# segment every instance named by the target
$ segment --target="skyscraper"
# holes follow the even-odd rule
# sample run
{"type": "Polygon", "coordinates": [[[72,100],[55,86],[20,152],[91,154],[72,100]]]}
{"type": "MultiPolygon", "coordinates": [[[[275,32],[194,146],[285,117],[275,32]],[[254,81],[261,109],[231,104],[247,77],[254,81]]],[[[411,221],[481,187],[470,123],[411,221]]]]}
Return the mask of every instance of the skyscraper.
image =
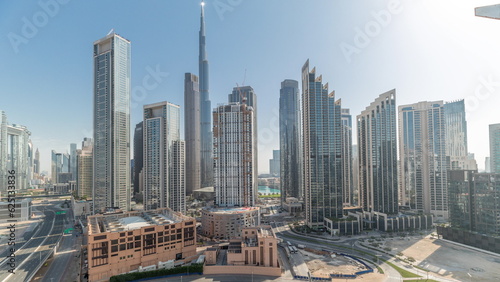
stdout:
{"type": "Polygon", "coordinates": [[[77,146],[75,143],[71,143],[70,146],[70,171],[68,171],[72,173],[72,180],[76,181],[77,179],[77,146]]]}
{"type": "Polygon", "coordinates": [[[184,82],[184,103],[185,107],[184,112],[184,128],[186,151],[186,171],[190,173],[186,173],[186,194],[191,195],[195,189],[201,188],[200,175],[201,177],[200,166],[201,157],[200,132],[200,96],[198,78],[196,75],[186,72],[184,82]]]}
{"type": "Polygon", "coordinates": [[[70,173],[70,155],[67,153],[63,153],[62,156],[62,172],[65,173],[70,173]]]}
{"type": "Polygon", "coordinates": [[[40,174],[40,154],[38,148],[37,148],[35,153],[34,164],[34,173],[36,174],[40,174]]]}
{"type": "Polygon", "coordinates": [[[270,171],[270,175],[273,177],[280,177],[280,150],[273,150],[273,158],[269,160],[270,171]]]}
{"type": "Polygon", "coordinates": [[[185,164],[184,147],[184,142],[180,142],[180,106],[172,104],[168,102],[161,102],[144,106],[144,117],[143,121],[144,141],[143,149],[144,157],[143,169],[144,185],[143,197],[144,201],[144,209],[149,210],[168,207],[176,211],[181,212],[185,212],[185,181],[184,168],[185,164]]]}
{"type": "Polygon", "coordinates": [[[401,204],[424,214],[432,214],[437,217],[448,218],[447,172],[449,164],[446,154],[446,127],[444,113],[443,100],[433,102],[421,102],[413,104],[399,106],[399,137],[401,188],[402,195],[400,195],[401,204]]]}
{"type": "Polygon", "coordinates": [[[31,133],[27,127],[21,125],[13,124],[6,126],[7,140],[7,146],[8,152],[6,158],[6,169],[4,172],[8,170],[15,170],[16,182],[16,190],[26,189],[29,187],[31,163],[30,162],[31,157],[30,156],[30,137],[31,133]]]}
{"type": "Polygon", "coordinates": [[[114,33],[110,33],[103,38],[94,42],[94,49],[93,53],[94,63],[94,154],[93,162],[94,178],[93,192],[94,214],[105,211],[107,207],[117,207],[126,211],[130,210],[130,95],[131,61],[130,41],[114,33]]]}
{"type": "Polygon", "coordinates": [[[257,168],[255,163],[256,147],[256,139],[253,130],[254,115],[253,108],[245,104],[232,103],[215,108],[213,112],[214,125],[213,129],[214,135],[214,176],[215,204],[220,207],[246,206],[247,207],[255,205],[257,193],[257,168]]]}
{"type": "Polygon", "coordinates": [[[281,82],[279,104],[279,121],[280,143],[280,177],[281,199],[281,205],[285,202],[287,197],[303,198],[301,171],[302,159],[301,149],[302,151],[301,126],[301,112],[300,97],[298,85],[298,81],[294,80],[286,79],[281,82]]]}
{"type": "Polygon", "coordinates": [[[309,71],[309,59],[302,68],[302,83],[303,159],[303,182],[305,201],[306,218],[305,222],[309,227],[314,228],[322,226],[325,218],[342,218],[343,199],[342,194],[342,161],[341,157],[342,149],[341,105],[335,101],[334,91],[328,93],[328,84],[323,85],[321,76],[317,77],[315,69],[309,71]]]}
{"type": "Polygon", "coordinates": [[[82,149],[77,151],[77,184],[78,196],[83,198],[83,197],[88,199],[92,198],[93,172],[93,150],[92,139],[86,137],[82,143],[82,149]]]}
{"type": "Polygon", "coordinates": [[[201,162],[200,175],[201,186],[204,187],[213,186],[214,181],[213,176],[213,139],[211,124],[211,112],[212,112],[209,94],[209,65],[207,57],[206,44],[204,14],[204,1],[202,1],[201,6],[200,28],[199,35],[199,81],[200,103],[200,126],[201,162]]]}
{"type": "Polygon", "coordinates": [[[143,168],[143,120],[136,125],[134,133],[134,177],[133,181],[134,189],[134,194],[142,192],[142,187],[140,187],[140,174],[143,168]]]}
{"type": "Polygon", "coordinates": [[[477,169],[477,165],[475,161],[468,158],[467,133],[467,128],[465,108],[464,100],[458,100],[458,101],[446,103],[444,105],[444,115],[446,135],[445,137],[446,147],[446,155],[449,156],[449,168],[453,170],[472,169],[477,169]]]}
{"type": "MultiPolygon", "coordinates": [[[[7,170],[7,117],[5,112],[1,110],[0,111],[0,172],[6,172],[7,170]]],[[[5,173],[0,173],[0,192],[3,192],[7,191],[7,183],[6,179],[7,174],[5,173]]]]}
{"type": "Polygon", "coordinates": [[[489,133],[490,153],[490,169],[492,173],[500,173],[500,123],[498,124],[490,124],[489,127],[489,133]]]}
{"type": "Polygon", "coordinates": [[[353,169],[353,165],[352,158],[353,160],[352,147],[352,117],[349,109],[343,108],[341,110],[342,132],[342,157],[343,183],[343,202],[349,204],[353,204],[353,169]]]}
{"type": "Polygon", "coordinates": [[[396,214],[398,211],[398,175],[397,171],[396,110],[396,91],[394,89],[382,94],[363,111],[357,117],[358,146],[359,166],[359,203],[364,210],[372,212],[380,212],[388,214],[396,214]]]}

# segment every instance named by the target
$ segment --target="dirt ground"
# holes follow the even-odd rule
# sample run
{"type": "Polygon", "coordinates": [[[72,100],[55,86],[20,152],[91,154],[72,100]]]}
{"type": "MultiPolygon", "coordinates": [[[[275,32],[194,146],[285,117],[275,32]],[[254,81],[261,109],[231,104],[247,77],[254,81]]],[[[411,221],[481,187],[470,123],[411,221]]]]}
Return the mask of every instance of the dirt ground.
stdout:
{"type": "Polygon", "coordinates": [[[301,252],[312,275],[316,277],[329,277],[329,274],[336,273],[348,274],[352,274],[358,271],[365,270],[365,267],[357,262],[348,258],[341,256],[337,256],[333,258],[329,256],[315,254],[307,251],[301,250],[301,252]]]}
{"type": "Polygon", "coordinates": [[[500,256],[491,255],[464,247],[445,241],[437,239],[433,239],[429,236],[422,239],[422,236],[410,236],[410,240],[403,239],[384,240],[384,247],[392,248],[392,253],[397,253],[401,252],[406,257],[411,257],[415,259],[415,265],[439,274],[444,277],[452,278],[462,281],[500,281],[500,256]]]}

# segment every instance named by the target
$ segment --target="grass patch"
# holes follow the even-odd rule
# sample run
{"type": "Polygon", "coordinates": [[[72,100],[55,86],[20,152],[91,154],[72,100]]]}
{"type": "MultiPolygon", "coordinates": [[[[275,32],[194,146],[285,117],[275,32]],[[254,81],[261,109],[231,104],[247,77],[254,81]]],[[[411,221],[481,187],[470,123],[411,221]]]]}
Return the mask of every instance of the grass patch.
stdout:
{"type": "Polygon", "coordinates": [[[258,198],[279,198],[281,197],[280,194],[276,194],[272,195],[259,195],[258,198]]]}
{"type": "MultiPolygon", "coordinates": [[[[422,276],[415,274],[411,272],[401,268],[388,261],[385,260],[383,261],[392,267],[397,271],[400,273],[403,278],[417,278],[422,276]]],[[[405,281],[407,281],[406,279],[405,281]]]]}

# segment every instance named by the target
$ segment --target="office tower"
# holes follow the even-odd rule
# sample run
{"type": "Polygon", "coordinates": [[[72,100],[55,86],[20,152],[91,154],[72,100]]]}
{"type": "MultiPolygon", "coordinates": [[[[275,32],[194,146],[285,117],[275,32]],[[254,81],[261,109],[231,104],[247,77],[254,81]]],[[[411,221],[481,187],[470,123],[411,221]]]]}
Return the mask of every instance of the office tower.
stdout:
{"type": "Polygon", "coordinates": [[[7,142],[7,148],[8,152],[6,158],[6,171],[11,170],[15,170],[16,182],[16,190],[21,190],[29,188],[30,166],[30,138],[31,132],[24,126],[15,124],[9,125],[7,124],[6,128],[7,142]]]}
{"type": "Polygon", "coordinates": [[[70,171],[70,155],[67,153],[63,153],[62,156],[62,172],[65,173],[69,173],[70,171]]]}
{"type": "Polygon", "coordinates": [[[359,166],[359,203],[364,210],[372,212],[380,212],[388,214],[394,214],[398,213],[398,175],[397,170],[396,111],[396,91],[394,89],[382,94],[363,111],[357,117],[358,146],[359,166]]]}
{"type": "Polygon", "coordinates": [[[184,128],[186,152],[186,171],[188,172],[186,175],[186,194],[188,195],[192,194],[195,189],[201,188],[200,175],[201,177],[200,167],[201,155],[200,132],[200,97],[198,77],[196,75],[189,73],[185,73],[184,86],[184,128]]]}
{"type": "Polygon", "coordinates": [[[38,148],[37,148],[35,153],[34,164],[34,173],[36,174],[40,174],[40,154],[38,148]]]}
{"type": "Polygon", "coordinates": [[[447,170],[449,165],[446,153],[446,127],[444,113],[443,101],[425,102],[399,106],[399,138],[401,189],[402,195],[400,195],[401,205],[425,214],[432,214],[436,217],[448,218],[447,170]]]}
{"type": "Polygon", "coordinates": [[[341,110],[342,132],[342,157],[343,183],[343,202],[351,205],[353,202],[353,176],[352,167],[353,165],[352,160],[353,156],[352,151],[352,117],[349,109],[343,108],[341,110]]]}
{"type": "Polygon", "coordinates": [[[359,199],[359,162],[358,149],[358,145],[356,144],[357,145],[352,145],[352,182],[353,190],[351,206],[352,205],[360,206],[359,199]]]}
{"type": "Polygon", "coordinates": [[[134,195],[143,192],[142,189],[144,187],[140,187],[140,174],[143,168],[143,120],[136,125],[134,133],[134,147],[133,151],[134,157],[134,174],[133,181],[134,191],[134,195]]]}
{"type": "MultiPolygon", "coordinates": [[[[7,117],[5,112],[1,110],[0,111],[0,172],[6,172],[7,170],[7,117]]],[[[7,174],[3,173],[0,173],[0,192],[4,192],[7,191],[7,177],[6,179],[7,174]]]]}
{"type": "Polygon", "coordinates": [[[490,161],[490,157],[485,157],[485,171],[486,173],[490,173],[491,171],[490,161]]]}
{"type": "Polygon", "coordinates": [[[76,181],[77,179],[77,157],[76,153],[77,149],[77,144],[73,143],[71,143],[70,146],[70,164],[69,168],[71,169],[68,171],[72,173],[72,180],[76,181]]]}
{"type": "Polygon", "coordinates": [[[325,218],[342,218],[342,161],[341,157],[342,149],[341,105],[335,101],[334,91],[328,93],[328,84],[323,85],[321,76],[316,76],[315,68],[309,71],[309,59],[302,68],[302,96],[303,158],[303,184],[305,200],[306,219],[305,223],[311,228],[316,228],[322,226],[325,218]]]}
{"type": "Polygon", "coordinates": [[[127,40],[113,32],[101,39],[94,42],[94,138],[93,159],[94,181],[93,190],[94,214],[105,211],[109,207],[117,207],[126,211],[130,210],[130,95],[131,61],[130,41],[127,40]]]}
{"type": "Polygon", "coordinates": [[[256,139],[253,130],[254,115],[253,108],[245,104],[234,103],[230,103],[215,108],[213,114],[214,125],[213,129],[214,137],[214,176],[215,204],[220,207],[232,207],[236,206],[245,207],[250,207],[255,205],[257,193],[257,168],[255,163],[256,147],[256,139]]]}
{"type": "Polygon", "coordinates": [[[279,104],[280,159],[280,174],[281,206],[285,202],[287,197],[303,198],[301,171],[302,159],[301,149],[302,151],[301,126],[301,112],[300,97],[298,85],[298,81],[294,80],[286,79],[281,82],[279,104]]]}
{"type": "Polygon", "coordinates": [[[270,175],[273,177],[280,177],[280,150],[273,150],[273,158],[269,160],[270,171],[270,175]]]}
{"type": "Polygon", "coordinates": [[[490,169],[492,173],[500,173],[500,123],[498,124],[490,124],[489,127],[489,133],[490,153],[490,169]]]}
{"type": "Polygon", "coordinates": [[[446,147],[446,154],[449,158],[449,163],[448,167],[453,170],[468,169],[477,169],[477,165],[475,161],[468,158],[467,135],[467,128],[465,108],[464,100],[458,100],[458,101],[446,103],[444,105],[444,113],[446,136],[445,135],[446,147]]]}
{"type": "Polygon", "coordinates": [[[91,138],[85,138],[82,144],[82,149],[77,151],[77,189],[79,197],[83,198],[92,199],[93,174],[93,146],[91,138]]]}
{"type": "Polygon", "coordinates": [[[211,107],[211,103],[209,95],[209,65],[207,57],[206,44],[204,14],[204,3],[202,0],[200,21],[199,42],[199,81],[200,103],[200,140],[201,152],[200,161],[201,165],[200,172],[200,177],[201,187],[206,187],[213,186],[214,181],[213,162],[213,141],[211,115],[212,110],[211,107]]]}
{"type": "Polygon", "coordinates": [[[28,149],[27,168],[27,182],[29,188],[31,186],[29,186],[33,180],[34,168],[34,152],[33,145],[31,140],[28,140],[28,149]]]}
{"type": "Polygon", "coordinates": [[[185,206],[185,198],[179,195],[185,195],[185,176],[183,171],[185,163],[184,154],[184,143],[180,141],[180,106],[167,102],[161,102],[144,106],[143,134],[144,145],[143,149],[144,157],[143,169],[144,185],[143,197],[144,201],[144,209],[149,210],[168,207],[182,213],[185,206]]]}

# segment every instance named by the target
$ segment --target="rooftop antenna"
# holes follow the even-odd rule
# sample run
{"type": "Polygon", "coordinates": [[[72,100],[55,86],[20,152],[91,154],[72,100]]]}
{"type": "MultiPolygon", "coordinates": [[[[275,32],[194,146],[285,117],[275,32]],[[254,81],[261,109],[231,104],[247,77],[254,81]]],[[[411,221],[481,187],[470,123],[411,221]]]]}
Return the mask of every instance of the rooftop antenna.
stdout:
{"type": "Polygon", "coordinates": [[[113,33],[114,33],[114,28],[112,28],[108,33],[107,35],[109,35],[113,33]]]}

